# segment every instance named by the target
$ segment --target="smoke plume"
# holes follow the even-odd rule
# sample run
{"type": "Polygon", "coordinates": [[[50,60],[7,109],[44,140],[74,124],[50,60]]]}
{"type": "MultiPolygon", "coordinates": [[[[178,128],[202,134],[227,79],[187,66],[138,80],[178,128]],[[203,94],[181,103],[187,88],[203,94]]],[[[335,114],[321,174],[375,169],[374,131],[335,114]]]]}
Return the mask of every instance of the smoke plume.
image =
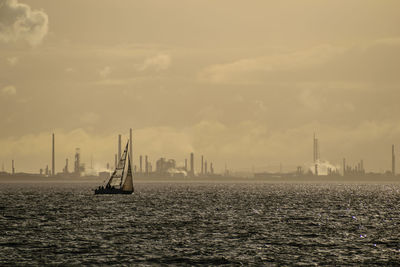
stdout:
{"type": "Polygon", "coordinates": [[[335,172],[339,169],[337,168],[339,167],[335,166],[327,161],[322,160],[318,160],[317,162],[309,167],[309,169],[314,175],[315,173],[315,164],[317,164],[318,174],[319,175],[328,175],[329,173],[329,169],[331,172],[335,172]]]}

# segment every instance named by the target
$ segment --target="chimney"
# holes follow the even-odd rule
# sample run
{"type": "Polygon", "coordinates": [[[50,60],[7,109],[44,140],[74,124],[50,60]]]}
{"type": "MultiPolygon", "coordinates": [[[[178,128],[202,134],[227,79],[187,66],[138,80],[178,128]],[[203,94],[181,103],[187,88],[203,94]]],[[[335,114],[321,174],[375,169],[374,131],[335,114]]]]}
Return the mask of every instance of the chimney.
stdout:
{"type": "Polygon", "coordinates": [[[12,160],[12,175],[16,174],[15,173],[15,169],[14,160],[12,160]]]}
{"type": "Polygon", "coordinates": [[[201,175],[205,174],[204,173],[204,163],[203,154],[201,157],[201,175]]]}
{"type": "Polygon", "coordinates": [[[142,155],[140,155],[139,162],[140,166],[139,164],[139,171],[142,175],[143,172],[142,163],[142,155]]]}
{"type": "Polygon", "coordinates": [[[314,131],[313,140],[313,161],[315,164],[316,160],[316,144],[315,133],[314,131]]]}
{"type": "Polygon", "coordinates": [[[184,166],[186,173],[188,169],[186,168],[188,167],[187,164],[187,158],[185,158],[185,168],[184,166]]]}
{"type": "Polygon", "coordinates": [[[53,132],[52,137],[52,175],[55,176],[55,136],[53,132]]]}
{"type": "Polygon", "coordinates": [[[145,155],[145,168],[146,176],[148,176],[149,172],[148,157],[149,156],[145,155]]]}
{"type": "Polygon", "coordinates": [[[119,134],[118,137],[118,162],[121,158],[121,134],[119,134]]]}
{"type": "Polygon", "coordinates": [[[394,149],[395,151],[394,145],[392,145],[392,175],[394,176],[396,175],[395,168],[395,153],[394,149]]]}
{"type": "Polygon", "coordinates": [[[68,158],[66,158],[66,163],[63,171],[66,175],[67,174],[69,173],[68,168],[68,158]]]}

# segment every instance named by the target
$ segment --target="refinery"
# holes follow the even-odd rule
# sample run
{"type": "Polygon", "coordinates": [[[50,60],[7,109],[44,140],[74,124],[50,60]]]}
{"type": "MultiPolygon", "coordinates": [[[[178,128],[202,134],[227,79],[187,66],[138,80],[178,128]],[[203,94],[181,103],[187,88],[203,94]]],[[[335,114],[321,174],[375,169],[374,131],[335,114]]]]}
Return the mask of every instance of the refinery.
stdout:
{"type": "MultiPolygon", "coordinates": [[[[148,155],[138,155],[138,162],[132,162],[134,177],[144,179],[149,178],[231,178],[240,177],[266,179],[311,178],[326,177],[334,179],[339,177],[346,178],[357,178],[365,177],[378,179],[381,177],[396,177],[396,170],[395,145],[391,146],[391,169],[382,173],[370,172],[366,173],[363,158],[353,165],[348,164],[344,157],[341,166],[333,165],[328,162],[321,159],[319,141],[314,132],[312,147],[313,151],[312,165],[308,166],[297,166],[292,172],[283,172],[281,164],[279,172],[255,172],[254,169],[250,172],[243,173],[230,171],[225,164],[225,169],[221,174],[214,171],[214,164],[203,155],[198,158],[199,166],[197,171],[195,167],[195,155],[193,152],[189,154],[182,165],[178,165],[176,159],[169,159],[161,157],[154,161],[151,161],[148,155]]],[[[90,167],[91,172],[86,172],[86,166],[81,160],[81,151],[79,147],[75,149],[73,166],[69,167],[69,160],[67,157],[61,172],[56,172],[56,137],[54,132],[51,137],[51,169],[48,165],[39,169],[39,173],[33,173],[17,172],[14,159],[11,160],[11,172],[5,171],[3,162],[0,177],[16,178],[21,177],[44,177],[55,178],[63,180],[77,178],[96,178],[107,179],[111,174],[117,163],[121,157],[122,149],[121,145],[122,139],[122,135],[118,134],[118,140],[116,152],[114,156],[114,164],[107,163],[104,170],[93,173],[93,163],[91,158],[90,167]]],[[[132,144],[132,129],[130,129],[129,139],[129,143],[132,144]]],[[[130,155],[132,155],[132,145],[130,145],[130,155]]]]}

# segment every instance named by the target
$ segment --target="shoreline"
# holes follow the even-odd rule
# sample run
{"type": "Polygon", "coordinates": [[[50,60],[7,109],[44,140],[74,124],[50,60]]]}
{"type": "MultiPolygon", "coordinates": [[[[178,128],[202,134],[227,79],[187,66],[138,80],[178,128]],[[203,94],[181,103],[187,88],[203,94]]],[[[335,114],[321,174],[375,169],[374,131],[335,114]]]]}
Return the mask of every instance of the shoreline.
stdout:
{"type": "MultiPolygon", "coordinates": [[[[400,184],[400,176],[359,176],[355,177],[331,176],[322,176],[284,177],[275,178],[251,177],[220,177],[182,177],[178,178],[168,177],[142,177],[134,178],[134,184],[149,184],[153,183],[157,184],[168,183],[218,183],[222,184],[227,183],[258,183],[281,184],[295,184],[299,183],[318,184],[400,184]]],[[[52,183],[56,184],[61,183],[90,183],[102,185],[105,180],[104,178],[96,177],[65,178],[63,177],[48,177],[26,176],[13,176],[0,176],[0,184],[27,183],[52,183]]]]}

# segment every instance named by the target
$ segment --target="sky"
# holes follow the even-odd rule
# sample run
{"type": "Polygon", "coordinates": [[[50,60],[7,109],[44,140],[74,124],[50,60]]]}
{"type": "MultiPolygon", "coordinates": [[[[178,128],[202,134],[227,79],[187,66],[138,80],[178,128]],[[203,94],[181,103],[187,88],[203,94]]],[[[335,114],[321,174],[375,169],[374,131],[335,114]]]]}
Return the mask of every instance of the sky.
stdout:
{"type": "Polygon", "coordinates": [[[92,157],[97,169],[103,169],[108,161],[112,165],[117,148],[117,135],[122,134],[125,141],[132,127],[134,138],[134,163],[142,153],[154,161],[161,157],[175,158],[180,165],[194,151],[197,170],[201,154],[214,165],[215,171],[222,171],[226,165],[235,171],[277,171],[281,162],[284,171],[292,171],[298,166],[308,166],[312,161],[313,132],[319,138],[321,158],[339,166],[344,156],[350,165],[363,159],[366,171],[385,171],[391,169],[391,145],[396,144],[396,153],[400,159],[400,30],[400,1],[351,0],[339,1],[305,0],[295,1],[254,0],[250,1],[222,0],[115,0],[71,0],[65,1],[43,0],[0,0],[0,162],[8,172],[14,158],[17,171],[37,172],[51,163],[51,132],[56,134],[56,171],[62,171],[66,157],[72,162],[75,150],[78,146],[87,165],[92,157]]]}

